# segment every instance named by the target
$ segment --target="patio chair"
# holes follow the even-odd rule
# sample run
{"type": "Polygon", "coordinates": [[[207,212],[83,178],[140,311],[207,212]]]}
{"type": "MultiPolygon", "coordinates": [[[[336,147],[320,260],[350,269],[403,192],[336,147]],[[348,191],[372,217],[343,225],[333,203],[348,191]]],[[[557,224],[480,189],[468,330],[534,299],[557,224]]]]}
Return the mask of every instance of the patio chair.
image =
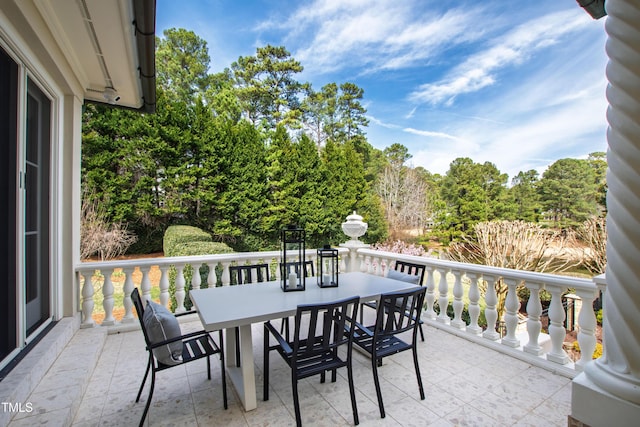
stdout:
{"type": "MultiPolygon", "coordinates": [[[[230,280],[232,285],[239,285],[253,283],[265,282],[270,280],[269,270],[269,266],[267,263],[261,264],[229,266],[230,280]]],[[[240,366],[240,355],[239,332],[239,327],[235,327],[235,338],[236,366],[240,366]]],[[[283,318],[283,324],[287,318],[283,318]]]]}
{"type": "Polygon", "coordinates": [[[366,327],[358,323],[355,325],[354,344],[360,347],[370,355],[374,380],[381,418],[385,418],[385,413],[378,375],[378,367],[382,365],[382,358],[407,350],[412,350],[415,369],[421,400],[425,400],[425,396],[418,363],[416,340],[422,306],[427,288],[420,287],[413,290],[385,294],[381,295],[377,308],[377,312],[375,324],[366,327]],[[406,342],[397,336],[411,330],[411,342],[406,342]]]}
{"type": "Polygon", "coordinates": [[[177,316],[193,313],[193,311],[174,315],[161,305],[149,300],[144,308],[138,289],[134,288],[131,296],[143,333],[149,357],[147,366],[143,380],[136,398],[138,403],[150,370],[151,372],[151,383],[148,397],[139,426],[143,425],[149,409],[154,389],[156,372],[206,357],[207,363],[208,379],[211,380],[211,371],[210,356],[219,354],[221,362],[222,383],[224,408],[228,407],[227,400],[225,368],[222,331],[219,331],[219,346],[205,330],[185,334],[181,334],[177,316]]]}
{"type": "MultiPolygon", "coordinates": [[[[422,286],[423,284],[426,267],[422,265],[399,260],[395,262],[394,269],[388,272],[387,277],[393,279],[416,284],[422,286]]],[[[363,323],[364,306],[376,309],[377,305],[375,301],[371,301],[362,303],[360,314],[360,323],[363,323]]],[[[424,342],[424,334],[422,326],[423,322],[421,319],[419,323],[419,328],[421,340],[424,342]]]]}
{"type": "Polygon", "coordinates": [[[325,382],[326,371],[331,371],[331,381],[336,382],[336,369],[346,366],[354,421],[355,426],[359,424],[353,379],[352,360],[352,354],[353,334],[359,298],[357,296],[330,303],[320,304],[298,305],[295,317],[293,338],[291,342],[284,338],[269,321],[264,324],[264,370],[263,395],[266,402],[269,398],[269,353],[274,350],[279,353],[291,369],[291,378],[296,421],[297,426],[301,426],[301,418],[298,393],[298,380],[320,374],[320,382],[325,382]],[[346,346],[346,356],[342,357],[337,353],[340,346],[346,346]],[[270,335],[276,339],[277,344],[270,346],[270,335]]]}

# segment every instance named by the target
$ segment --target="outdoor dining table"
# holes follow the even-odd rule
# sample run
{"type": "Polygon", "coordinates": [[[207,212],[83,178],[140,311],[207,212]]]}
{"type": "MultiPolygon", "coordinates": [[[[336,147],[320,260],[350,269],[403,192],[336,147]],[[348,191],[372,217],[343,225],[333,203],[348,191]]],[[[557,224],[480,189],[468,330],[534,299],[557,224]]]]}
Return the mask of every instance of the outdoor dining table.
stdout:
{"type": "Polygon", "coordinates": [[[227,372],[246,411],[255,409],[257,404],[251,324],[295,315],[297,306],[303,304],[315,304],[329,302],[359,295],[361,302],[376,300],[384,293],[406,290],[417,285],[361,272],[340,273],[338,287],[322,288],[316,285],[316,277],[307,278],[306,291],[282,292],[279,281],[249,284],[238,286],[229,286],[194,290],[190,290],[190,298],[197,311],[204,328],[210,332],[225,329],[225,339],[227,372]],[[235,327],[239,327],[240,355],[240,366],[236,366],[235,347],[235,327]]]}

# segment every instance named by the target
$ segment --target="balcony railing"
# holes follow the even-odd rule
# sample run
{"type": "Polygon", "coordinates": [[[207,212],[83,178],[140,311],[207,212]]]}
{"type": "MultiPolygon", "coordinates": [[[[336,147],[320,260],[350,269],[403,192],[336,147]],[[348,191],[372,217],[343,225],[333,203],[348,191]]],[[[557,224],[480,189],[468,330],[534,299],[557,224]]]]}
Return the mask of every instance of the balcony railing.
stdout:
{"type": "MultiPolygon", "coordinates": [[[[591,360],[596,346],[596,317],[592,306],[595,300],[606,287],[603,279],[593,280],[478,265],[372,250],[364,247],[339,248],[341,271],[361,271],[383,276],[397,259],[426,265],[425,285],[427,289],[423,318],[426,323],[564,375],[573,377],[591,360]],[[573,362],[563,348],[566,332],[563,296],[569,289],[581,299],[581,307],[578,313],[578,341],[581,351],[580,359],[573,362]],[[519,315],[520,303],[516,289],[519,285],[527,288],[530,295],[526,307],[526,321],[521,323],[519,315]],[[543,307],[540,294],[545,289],[551,296],[548,311],[548,335],[543,333],[543,307]],[[498,318],[498,297],[495,286],[500,283],[507,287],[503,319],[498,318]],[[482,310],[486,321],[486,328],[477,324],[482,310]],[[468,305],[468,321],[462,319],[466,300],[468,305]],[[450,303],[453,309],[453,318],[446,313],[450,303]],[[436,300],[440,309],[435,308],[436,300]]],[[[139,286],[144,298],[151,297],[150,271],[159,271],[159,301],[165,305],[169,305],[169,271],[175,268],[175,296],[176,312],[184,312],[187,293],[187,270],[191,270],[190,287],[196,290],[202,286],[201,274],[193,274],[194,268],[208,267],[207,283],[209,287],[230,285],[229,267],[236,264],[270,263],[279,280],[280,251],[267,252],[236,253],[201,256],[150,258],[121,261],[93,262],[79,264],[76,268],[76,280],[81,296],[78,306],[82,314],[82,327],[104,326],[117,330],[136,327],[130,296],[134,286],[139,286]],[[123,302],[124,312],[118,321],[114,316],[114,273],[123,281],[123,302]],[[93,317],[96,299],[102,301],[103,320],[96,322],[93,317]]],[[[316,261],[316,250],[307,250],[306,259],[316,261]]]]}

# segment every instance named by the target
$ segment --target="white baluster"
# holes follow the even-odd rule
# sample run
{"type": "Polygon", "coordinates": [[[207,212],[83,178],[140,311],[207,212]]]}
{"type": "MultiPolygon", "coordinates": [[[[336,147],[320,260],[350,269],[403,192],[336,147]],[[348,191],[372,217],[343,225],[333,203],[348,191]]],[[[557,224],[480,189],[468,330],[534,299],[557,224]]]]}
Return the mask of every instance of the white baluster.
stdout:
{"type": "Polygon", "coordinates": [[[201,285],[200,264],[192,266],[192,270],[191,289],[200,289],[201,285]]]}
{"type": "Polygon", "coordinates": [[[170,284],[169,277],[169,272],[170,266],[165,264],[159,266],[160,272],[161,270],[161,275],[159,283],[160,293],[159,297],[160,299],[160,304],[168,308],[170,298],[169,291],[170,284]]]}
{"type": "Polygon", "coordinates": [[[579,331],[577,336],[581,354],[580,358],[575,364],[575,369],[579,371],[583,370],[585,365],[592,360],[593,354],[595,350],[597,341],[595,333],[597,323],[595,314],[593,308],[593,302],[597,296],[597,290],[589,291],[576,289],[576,293],[581,299],[581,308],[578,317],[579,331]]]}
{"type": "Polygon", "coordinates": [[[141,283],[140,288],[141,286],[142,300],[145,301],[151,299],[151,286],[149,277],[150,267],[143,268],[141,266],[140,269],[142,274],[141,283]]]}
{"type": "Polygon", "coordinates": [[[448,285],[446,277],[448,269],[442,268],[436,268],[440,275],[438,291],[439,289],[439,299],[438,297],[439,309],[440,310],[436,320],[442,323],[450,324],[450,319],[447,314],[448,300],[448,285]]]}
{"type": "Polygon", "coordinates": [[[435,319],[437,314],[434,310],[435,294],[435,283],[433,275],[433,268],[429,266],[426,267],[427,280],[426,285],[427,289],[426,291],[425,300],[427,305],[427,309],[424,313],[423,316],[430,319],[435,319]]]}
{"type": "Polygon", "coordinates": [[[520,342],[516,337],[516,332],[518,324],[518,312],[520,304],[516,289],[517,287],[517,283],[516,279],[506,278],[504,280],[508,290],[505,302],[505,306],[506,312],[505,316],[506,332],[506,336],[501,340],[502,344],[515,348],[520,347],[520,342]]]}
{"type": "Polygon", "coordinates": [[[84,284],[82,290],[82,321],[81,328],[90,328],[96,326],[92,316],[93,311],[94,307],[94,302],[93,298],[94,292],[92,278],[94,271],[85,270],[80,273],[84,278],[84,284]]]}
{"type": "Polygon", "coordinates": [[[455,279],[453,290],[454,299],[453,304],[454,314],[454,318],[451,322],[451,325],[457,328],[462,329],[466,328],[466,323],[462,319],[462,314],[464,306],[464,303],[462,299],[463,295],[463,288],[461,280],[461,274],[462,274],[460,270],[452,270],[452,274],[454,275],[455,279]]]}
{"type": "Polygon", "coordinates": [[[527,324],[527,329],[529,340],[523,349],[524,351],[538,356],[542,354],[543,350],[538,341],[542,326],[541,324],[540,317],[542,310],[539,293],[542,288],[542,283],[527,283],[526,286],[530,291],[530,295],[527,305],[527,313],[528,317],[527,324]]]}
{"type": "Polygon", "coordinates": [[[184,306],[185,294],[185,285],[186,283],[184,275],[184,270],[185,264],[175,264],[176,271],[175,290],[175,294],[176,304],[175,313],[181,313],[186,311],[184,306]]]}
{"type": "Polygon", "coordinates": [[[496,277],[489,275],[483,275],[483,279],[486,281],[487,285],[485,296],[486,307],[485,308],[485,316],[487,323],[487,328],[482,335],[483,337],[494,341],[500,339],[500,335],[496,330],[496,325],[498,318],[498,314],[496,306],[498,302],[495,287],[496,277]]]}
{"type": "Polygon", "coordinates": [[[373,269],[373,264],[371,256],[367,255],[366,257],[365,255],[366,272],[370,274],[373,274],[374,270],[373,269]]]}
{"type": "Polygon", "coordinates": [[[217,275],[216,270],[217,262],[215,263],[209,263],[207,264],[209,268],[209,273],[207,279],[208,288],[215,288],[217,284],[217,275]]]}
{"type": "MultiPolygon", "coordinates": [[[[222,273],[221,278],[222,286],[229,286],[231,281],[230,276],[229,268],[231,264],[230,262],[222,262],[222,273]]],[[[280,268],[278,263],[278,267],[276,270],[276,274],[279,279],[280,275],[280,268]]]]}
{"type": "Polygon", "coordinates": [[[132,310],[133,304],[131,298],[131,294],[134,288],[134,285],[132,276],[135,268],[123,268],[123,274],[125,275],[125,279],[123,289],[124,296],[123,300],[123,304],[125,311],[124,315],[120,323],[130,323],[135,321],[132,310]]]}
{"type": "Polygon", "coordinates": [[[565,314],[562,303],[562,292],[566,289],[558,286],[547,284],[546,288],[552,296],[549,309],[549,335],[551,339],[552,349],[547,355],[547,359],[553,362],[561,364],[565,364],[569,362],[569,358],[563,347],[563,343],[566,336],[566,330],[564,326],[565,314]]]}
{"type": "Polygon", "coordinates": [[[103,307],[105,314],[104,319],[102,323],[103,326],[110,326],[115,324],[115,320],[113,316],[114,299],[113,296],[114,289],[111,277],[114,269],[107,269],[102,271],[104,280],[102,289],[103,297],[103,307]]]}
{"type": "Polygon", "coordinates": [[[478,286],[478,281],[480,276],[478,274],[469,272],[465,274],[470,279],[469,298],[469,307],[468,309],[470,317],[470,324],[467,326],[466,331],[473,334],[478,335],[482,334],[482,328],[478,324],[478,320],[480,312],[479,299],[480,301],[480,294],[478,286]]]}

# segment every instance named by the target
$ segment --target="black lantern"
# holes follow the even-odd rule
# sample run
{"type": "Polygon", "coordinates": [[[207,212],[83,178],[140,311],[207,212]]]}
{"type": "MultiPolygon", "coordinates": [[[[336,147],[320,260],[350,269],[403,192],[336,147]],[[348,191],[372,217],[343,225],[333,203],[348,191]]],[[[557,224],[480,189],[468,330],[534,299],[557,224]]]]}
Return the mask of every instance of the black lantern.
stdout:
{"type": "Polygon", "coordinates": [[[338,250],[330,247],[329,245],[325,245],[322,249],[317,249],[317,265],[318,263],[317,272],[318,272],[317,279],[317,283],[321,288],[330,287],[338,287],[338,250]]]}
{"type": "Polygon", "coordinates": [[[281,262],[280,266],[281,280],[281,289],[286,292],[293,291],[305,291],[305,230],[295,225],[289,225],[281,230],[281,262]]]}

